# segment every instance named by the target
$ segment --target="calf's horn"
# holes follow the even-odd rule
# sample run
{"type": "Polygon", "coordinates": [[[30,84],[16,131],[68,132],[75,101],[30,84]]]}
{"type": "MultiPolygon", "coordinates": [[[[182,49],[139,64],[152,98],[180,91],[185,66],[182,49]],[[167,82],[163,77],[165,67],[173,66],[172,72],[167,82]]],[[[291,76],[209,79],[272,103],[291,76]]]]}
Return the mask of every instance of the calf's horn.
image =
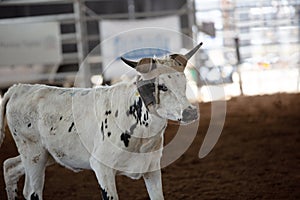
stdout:
{"type": "Polygon", "coordinates": [[[200,43],[186,54],[185,55],[186,59],[189,60],[198,50],[202,45],[203,43],[202,42],[200,43]]]}
{"type": "Polygon", "coordinates": [[[121,60],[125,63],[131,67],[135,69],[138,63],[139,62],[131,61],[130,60],[123,58],[125,57],[121,57],[121,60]]]}

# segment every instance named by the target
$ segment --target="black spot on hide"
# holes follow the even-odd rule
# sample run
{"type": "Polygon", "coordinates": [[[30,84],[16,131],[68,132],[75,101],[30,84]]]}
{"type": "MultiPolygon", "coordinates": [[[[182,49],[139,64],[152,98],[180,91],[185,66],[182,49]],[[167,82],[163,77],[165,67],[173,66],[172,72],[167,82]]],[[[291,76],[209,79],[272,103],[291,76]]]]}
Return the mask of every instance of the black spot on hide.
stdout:
{"type": "Polygon", "coordinates": [[[28,126],[28,128],[31,127],[31,123],[29,123],[28,126]]]}
{"type": "Polygon", "coordinates": [[[63,118],[61,115],[59,119],[61,121],[63,118]]]}
{"type": "Polygon", "coordinates": [[[108,127],[107,123],[108,121],[106,117],[105,122],[105,129],[109,128],[108,127]]]}
{"type": "Polygon", "coordinates": [[[147,122],[149,118],[149,114],[147,110],[146,113],[144,115],[144,121],[143,123],[147,128],[149,123],[147,122]]]}
{"type": "Polygon", "coordinates": [[[138,124],[139,122],[141,126],[142,122],[142,104],[143,106],[142,101],[142,100],[140,97],[138,100],[134,102],[134,104],[130,106],[128,114],[131,115],[135,116],[134,117],[137,121],[138,124]]]}
{"type": "Polygon", "coordinates": [[[69,126],[68,132],[71,132],[73,127],[74,127],[74,123],[73,121],[70,127],[69,126]]]}
{"type": "Polygon", "coordinates": [[[103,141],[104,139],[104,130],[103,126],[104,126],[102,121],[101,126],[101,133],[103,137],[103,141]]]}
{"type": "MultiPolygon", "coordinates": [[[[136,119],[136,123],[135,127],[138,124],[143,125],[147,127],[148,127],[149,123],[148,124],[149,117],[149,113],[146,109],[146,111],[143,115],[142,113],[142,109],[143,103],[142,105],[142,100],[140,97],[138,100],[134,102],[134,104],[129,107],[131,108],[127,111],[127,115],[134,115],[132,116],[136,119]]],[[[132,135],[132,128],[130,132],[132,135]]]]}
{"type": "Polygon", "coordinates": [[[50,135],[56,135],[55,130],[57,129],[53,127],[51,127],[50,130],[50,135]]]}
{"type": "Polygon", "coordinates": [[[118,109],[115,113],[115,116],[117,119],[118,115],[118,109]]]}
{"type": "Polygon", "coordinates": [[[125,147],[128,147],[129,143],[129,139],[132,137],[126,132],[124,133],[122,133],[120,139],[121,137],[121,139],[124,143],[125,147]]]}
{"type": "Polygon", "coordinates": [[[33,193],[30,198],[32,200],[39,200],[39,198],[37,194],[35,193],[33,193]]]}
{"type": "Polygon", "coordinates": [[[106,117],[107,116],[111,114],[111,111],[109,110],[105,112],[106,117]]]}
{"type": "Polygon", "coordinates": [[[112,136],[111,135],[111,132],[108,132],[108,137],[112,136]]]}
{"type": "Polygon", "coordinates": [[[18,130],[14,129],[13,134],[15,136],[17,136],[17,131],[18,130]]]}

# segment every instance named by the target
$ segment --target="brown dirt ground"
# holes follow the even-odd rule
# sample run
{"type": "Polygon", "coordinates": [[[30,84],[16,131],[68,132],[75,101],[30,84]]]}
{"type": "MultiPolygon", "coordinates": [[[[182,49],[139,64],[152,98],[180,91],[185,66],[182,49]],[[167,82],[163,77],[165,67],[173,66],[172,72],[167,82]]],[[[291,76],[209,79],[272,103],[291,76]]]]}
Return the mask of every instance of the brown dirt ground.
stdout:
{"type": "MultiPolygon", "coordinates": [[[[300,94],[275,94],[277,95],[250,97],[242,97],[234,98],[227,102],[227,113],[225,125],[221,136],[217,144],[211,153],[201,160],[197,156],[210,121],[211,103],[200,103],[201,115],[200,126],[196,137],[189,149],[178,160],[162,170],[165,199],[288,199],[300,199],[300,94]]],[[[101,199],[100,192],[96,179],[91,171],[86,171],[75,173],[55,164],[47,169],[44,196],[44,200],[57,199],[73,200],[80,199],[101,199]]],[[[134,180],[121,176],[116,179],[120,199],[128,199],[143,200],[149,198],[142,180],[134,180]]],[[[15,146],[10,136],[7,136],[0,150],[0,199],[6,199],[5,188],[3,180],[2,165],[4,160],[17,154],[15,146]]],[[[166,141],[170,141],[178,127],[170,124],[166,133],[166,141]]],[[[19,182],[19,191],[22,191],[24,177],[19,182]]]]}

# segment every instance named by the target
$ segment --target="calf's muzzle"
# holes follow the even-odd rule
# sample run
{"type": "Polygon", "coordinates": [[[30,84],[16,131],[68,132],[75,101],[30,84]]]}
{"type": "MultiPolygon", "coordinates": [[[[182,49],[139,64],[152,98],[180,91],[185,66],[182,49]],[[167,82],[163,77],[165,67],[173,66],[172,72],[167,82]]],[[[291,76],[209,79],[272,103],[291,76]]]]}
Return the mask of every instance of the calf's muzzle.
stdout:
{"type": "Polygon", "coordinates": [[[183,110],[182,115],[182,123],[190,123],[198,119],[199,118],[198,109],[194,107],[190,106],[189,107],[183,110]]]}

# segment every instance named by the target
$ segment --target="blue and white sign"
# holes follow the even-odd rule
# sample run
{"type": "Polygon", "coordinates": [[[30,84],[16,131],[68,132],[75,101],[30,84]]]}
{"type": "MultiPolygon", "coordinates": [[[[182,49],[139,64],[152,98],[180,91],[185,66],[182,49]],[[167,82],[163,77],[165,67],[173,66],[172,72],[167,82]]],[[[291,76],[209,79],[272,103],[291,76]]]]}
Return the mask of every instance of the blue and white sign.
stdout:
{"type": "Polygon", "coordinates": [[[103,60],[103,64],[104,68],[103,73],[105,79],[112,79],[119,78],[125,74],[129,76],[133,75],[134,71],[129,68],[120,60],[120,56],[133,60],[138,60],[144,57],[161,57],[170,53],[171,52],[179,52],[182,47],[182,35],[180,32],[180,21],[178,16],[149,19],[129,20],[104,20],[100,21],[101,45],[101,53],[103,60]]]}

